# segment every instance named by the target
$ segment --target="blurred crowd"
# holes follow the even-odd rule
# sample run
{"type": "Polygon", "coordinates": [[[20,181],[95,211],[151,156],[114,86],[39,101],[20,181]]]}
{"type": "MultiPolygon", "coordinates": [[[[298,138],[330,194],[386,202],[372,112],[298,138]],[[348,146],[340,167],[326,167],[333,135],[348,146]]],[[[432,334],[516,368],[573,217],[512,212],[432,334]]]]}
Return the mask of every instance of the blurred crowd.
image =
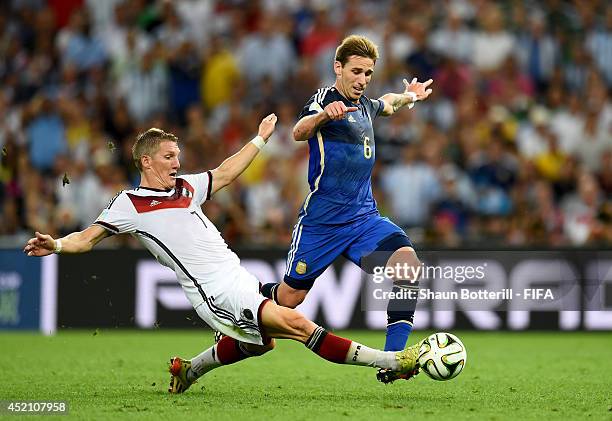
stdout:
{"type": "MultiPolygon", "coordinates": [[[[182,173],[212,169],[255,135],[260,118],[273,111],[279,116],[278,128],[261,155],[237,182],[204,205],[205,211],[231,245],[288,247],[299,207],[307,194],[308,145],[292,141],[292,128],[303,105],[320,86],[334,84],[332,66],[335,48],[346,34],[368,35],[378,46],[381,56],[366,95],[375,98],[387,92],[402,92],[402,78],[434,79],[432,97],[413,108],[375,121],[376,166],[372,185],[380,211],[405,229],[418,247],[575,246],[612,245],[612,9],[606,0],[485,1],[481,0],[382,1],[232,0],[7,0],[0,4],[0,145],[2,149],[0,172],[0,237],[4,246],[16,246],[34,230],[59,235],[87,227],[118,191],[138,184],[139,178],[130,156],[134,136],[152,126],[175,133],[180,139],[182,173]]],[[[116,238],[115,243],[130,244],[132,240],[116,238]]]]}

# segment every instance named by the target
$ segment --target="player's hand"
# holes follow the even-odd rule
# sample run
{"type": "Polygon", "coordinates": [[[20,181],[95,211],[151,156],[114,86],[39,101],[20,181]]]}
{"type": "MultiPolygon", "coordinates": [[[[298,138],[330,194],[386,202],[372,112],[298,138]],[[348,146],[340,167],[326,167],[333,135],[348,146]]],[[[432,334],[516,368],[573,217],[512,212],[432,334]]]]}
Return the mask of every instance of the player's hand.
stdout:
{"type": "Polygon", "coordinates": [[[407,94],[408,92],[412,92],[417,95],[417,100],[425,100],[432,92],[432,88],[427,89],[433,82],[432,78],[422,83],[417,81],[417,78],[413,78],[409,84],[405,78],[403,81],[405,88],[404,94],[407,94]]]}
{"type": "Polygon", "coordinates": [[[261,122],[259,126],[258,135],[262,137],[266,141],[271,135],[275,129],[275,125],[277,121],[277,116],[273,113],[264,118],[261,122]]]}
{"type": "Polygon", "coordinates": [[[347,107],[345,103],[341,101],[336,101],[327,105],[324,109],[324,111],[330,120],[339,120],[344,119],[349,112],[353,112],[359,109],[356,107],[347,107]]]}
{"type": "Polygon", "coordinates": [[[35,232],[36,237],[30,239],[25,246],[24,251],[28,256],[45,256],[53,253],[55,249],[55,240],[49,235],[43,234],[35,232]]]}

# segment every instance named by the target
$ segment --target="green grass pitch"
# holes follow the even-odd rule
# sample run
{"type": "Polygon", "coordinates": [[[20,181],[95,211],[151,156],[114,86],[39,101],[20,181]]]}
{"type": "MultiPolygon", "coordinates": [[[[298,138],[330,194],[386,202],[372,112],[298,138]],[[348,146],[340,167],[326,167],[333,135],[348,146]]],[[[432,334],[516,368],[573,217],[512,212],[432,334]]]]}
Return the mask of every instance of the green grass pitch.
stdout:
{"type": "MultiPolygon", "coordinates": [[[[546,419],[612,419],[612,335],[608,333],[502,333],[456,332],[468,349],[468,361],[463,373],[449,382],[436,382],[421,374],[416,379],[385,385],[375,382],[374,369],[336,365],[320,359],[300,344],[282,340],[272,353],[210,372],[183,395],[168,395],[166,363],[172,355],[191,357],[212,343],[212,334],[208,331],[62,331],[52,338],[29,333],[0,333],[2,383],[0,400],[63,400],[69,403],[69,415],[81,419],[226,419],[239,420],[262,419],[428,419],[546,419]]],[[[339,333],[370,346],[383,346],[384,332],[347,331],[339,333]]],[[[411,338],[411,343],[426,334],[417,331],[411,338]]]]}

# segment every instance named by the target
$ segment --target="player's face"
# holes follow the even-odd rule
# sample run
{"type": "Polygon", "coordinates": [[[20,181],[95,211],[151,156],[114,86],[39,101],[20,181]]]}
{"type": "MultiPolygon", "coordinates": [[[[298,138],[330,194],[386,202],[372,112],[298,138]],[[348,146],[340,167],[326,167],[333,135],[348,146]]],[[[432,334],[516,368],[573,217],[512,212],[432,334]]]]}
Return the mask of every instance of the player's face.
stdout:
{"type": "Polygon", "coordinates": [[[176,182],[175,178],[178,170],[180,168],[179,157],[180,150],[176,142],[170,141],[164,141],[160,143],[158,151],[151,157],[151,176],[162,185],[162,188],[173,188],[176,182]]]}
{"type": "Polygon", "coordinates": [[[372,59],[354,55],[349,57],[349,59],[343,67],[339,62],[335,62],[334,68],[337,78],[338,87],[343,95],[348,99],[352,101],[357,101],[363,94],[372,77],[375,63],[372,59]]]}

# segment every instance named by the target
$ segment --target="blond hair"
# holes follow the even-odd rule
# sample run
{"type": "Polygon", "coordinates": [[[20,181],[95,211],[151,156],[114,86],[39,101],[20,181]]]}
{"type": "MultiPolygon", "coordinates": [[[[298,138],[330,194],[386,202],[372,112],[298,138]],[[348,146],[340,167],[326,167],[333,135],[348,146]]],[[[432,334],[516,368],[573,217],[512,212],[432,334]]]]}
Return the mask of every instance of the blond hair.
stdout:
{"type": "Polygon", "coordinates": [[[372,59],[375,63],[378,58],[378,48],[373,42],[364,36],[356,35],[351,35],[343,39],[341,44],[337,47],[335,55],[335,60],[340,62],[343,67],[353,55],[372,59]]]}
{"type": "Polygon", "coordinates": [[[138,135],[132,149],[132,154],[135,165],[141,172],[143,170],[141,162],[142,156],[146,155],[151,156],[155,154],[159,149],[160,144],[164,141],[172,141],[178,144],[178,138],[173,134],[157,128],[151,128],[146,131],[138,135]]]}

